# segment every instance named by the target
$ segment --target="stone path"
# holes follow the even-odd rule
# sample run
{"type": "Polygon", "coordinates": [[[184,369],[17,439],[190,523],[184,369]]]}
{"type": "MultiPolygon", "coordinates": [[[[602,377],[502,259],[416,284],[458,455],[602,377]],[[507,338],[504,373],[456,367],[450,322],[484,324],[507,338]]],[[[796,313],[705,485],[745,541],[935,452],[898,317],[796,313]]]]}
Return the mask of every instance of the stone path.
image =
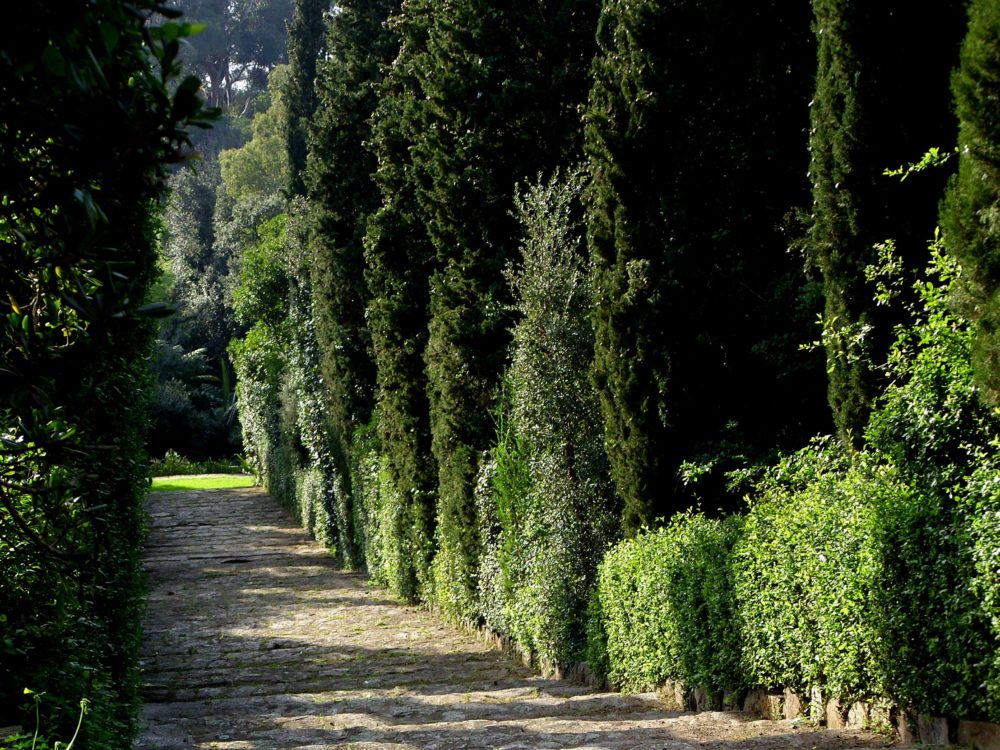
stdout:
{"type": "Polygon", "coordinates": [[[788,722],[755,721],[740,714],[716,712],[694,714],[665,710],[653,695],[623,696],[542,678],[469,633],[453,628],[423,609],[400,604],[356,574],[345,573],[260,489],[152,493],[149,502],[151,530],[146,559],[150,589],[143,660],[145,705],[138,749],[306,750],[392,748],[529,750],[534,748],[773,750],[780,748],[824,750],[883,746],[886,740],[873,734],[816,730],[788,722]]]}

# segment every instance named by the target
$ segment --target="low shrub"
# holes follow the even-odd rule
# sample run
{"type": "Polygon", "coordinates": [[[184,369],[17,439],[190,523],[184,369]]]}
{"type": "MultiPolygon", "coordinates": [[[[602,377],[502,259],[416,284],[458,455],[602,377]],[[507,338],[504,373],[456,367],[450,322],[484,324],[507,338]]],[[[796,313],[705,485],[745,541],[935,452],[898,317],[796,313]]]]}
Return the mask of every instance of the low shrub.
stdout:
{"type": "Polygon", "coordinates": [[[745,683],[740,662],[741,646],[733,587],[731,554],[742,524],[740,517],[712,519],[696,512],[676,515],[666,527],[620,543],[609,552],[600,567],[596,599],[591,603],[591,617],[599,621],[591,623],[590,654],[592,668],[605,661],[609,682],[626,690],[649,690],[671,679],[718,694],[738,692],[745,683]],[[601,653],[602,640],[607,650],[601,653]]]}
{"type": "Polygon", "coordinates": [[[151,473],[154,477],[208,474],[252,473],[250,465],[240,455],[228,460],[211,460],[197,461],[186,458],[172,450],[168,450],[162,458],[153,458],[150,463],[151,473]]]}
{"type": "Polygon", "coordinates": [[[885,552],[884,512],[891,514],[911,493],[890,468],[865,463],[862,456],[850,456],[830,442],[818,442],[781,462],[759,485],[733,556],[739,627],[743,644],[743,668],[750,685],[768,687],[789,687],[803,692],[815,685],[844,699],[885,694],[881,660],[885,650],[880,596],[886,583],[883,560],[885,552]]]}
{"type": "Polygon", "coordinates": [[[982,681],[983,697],[982,716],[994,722],[1000,722],[1000,469],[995,460],[985,464],[970,478],[969,489],[962,506],[970,519],[969,527],[972,544],[972,557],[975,573],[971,580],[971,594],[980,605],[984,622],[988,625],[988,647],[982,667],[986,678],[982,681]]]}

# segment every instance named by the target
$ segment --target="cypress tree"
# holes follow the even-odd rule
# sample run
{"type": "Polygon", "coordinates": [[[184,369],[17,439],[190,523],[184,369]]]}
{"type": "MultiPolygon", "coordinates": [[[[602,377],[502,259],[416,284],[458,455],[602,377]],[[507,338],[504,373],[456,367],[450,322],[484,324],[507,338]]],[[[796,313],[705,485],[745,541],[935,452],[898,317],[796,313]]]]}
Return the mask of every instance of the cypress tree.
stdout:
{"type": "MultiPolygon", "coordinates": [[[[807,9],[776,2],[742,5],[713,0],[650,0],[628,3],[606,1],[601,18],[585,141],[592,175],[588,198],[588,231],[593,279],[595,346],[594,379],[600,395],[612,476],[623,503],[623,525],[628,533],[695,503],[695,494],[678,472],[684,461],[697,462],[715,478],[745,460],[764,460],[773,449],[795,443],[815,429],[822,397],[821,372],[797,351],[797,337],[810,311],[808,290],[788,254],[780,228],[786,211],[805,196],[806,113],[812,58],[807,9]],[[773,37],[774,28],[785,32],[766,47],[758,40],[773,37]]],[[[713,479],[712,497],[724,496],[722,477],[713,479]]]]}
{"type": "Polygon", "coordinates": [[[379,193],[372,176],[377,164],[367,143],[371,135],[370,120],[376,104],[375,88],[394,53],[393,36],[383,25],[398,3],[391,0],[356,0],[341,3],[330,19],[326,59],[320,64],[317,85],[319,105],[311,128],[307,175],[311,214],[313,315],[326,403],[326,419],[331,437],[340,504],[350,508],[353,502],[353,483],[350,470],[354,431],[369,422],[374,405],[375,370],[365,310],[369,295],[364,276],[364,238],[366,222],[378,205],[379,193]]]}
{"type": "Polygon", "coordinates": [[[290,73],[285,92],[285,98],[288,114],[285,124],[285,135],[290,171],[289,191],[293,195],[305,195],[304,171],[306,167],[308,124],[317,106],[315,83],[318,61],[321,57],[326,29],[324,14],[329,7],[329,0],[295,0],[291,21],[288,25],[288,56],[290,73]]]}
{"type": "Polygon", "coordinates": [[[968,32],[961,50],[960,63],[952,84],[959,123],[959,173],[952,178],[941,212],[943,238],[948,251],[963,265],[966,302],[970,316],[977,324],[973,355],[976,377],[990,402],[1000,402],[1000,241],[1000,223],[997,218],[1000,207],[1000,99],[996,96],[1000,88],[1000,5],[990,0],[973,0],[969,8],[968,32]]]}
{"type": "Polygon", "coordinates": [[[426,357],[431,414],[432,446],[438,469],[438,516],[440,549],[435,560],[436,598],[454,616],[475,617],[476,566],[479,545],[473,487],[481,452],[490,445],[494,431],[490,415],[510,341],[505,309],[509,296],[502,270],[515,253],[518,228],[512,213],[515,182],[552,167],[569,150],[578,128],[574,107],[583,101],[589,37],[596,12],[596,0],[565,2],[458,0],[435,7],[425,53],[415,60],[415,72],[424,94],[426,122],[413,144],[414,179],[421,218],[435,251],[435,267],[430,282],[430,318],[426,357]]]}
{"type": "Polygon", "coordinates": [[[401,507],[391,509],[389,533],[398,547],[397,580],[389,582],[391,588],[409,599],[432,599],[431,563],[436,549],[435,540],[436,475],[431,448],[429,405],[424,361],[429,315],[429,287],[433,250],[419,215],[412,175],[411,146],[423,126],[423,100],[415,70],[421,55],[425,54],[430,17],[430,3],[425,0],[408,0],[403,11],[388,23],[401,49],[379,90],[379,100],[372,122],[372,148],[377,157],[378,168],[374,175],[382,199],[379,208],[369,217],[365,247],[365,278],[370,294],[366,313],[377,375],[376,408],[378,431],[387,470],[401,500],[401,507]]]}
{"type": "Polygon", "coordinates": [[[877,311],[864,269],[874,260],[873,246],[893,237],[903,257],[915,267],[923,267],[926,243],[933,231],[933,206],[943,185],[933,175],[902,185],[883,176],[885,168],[913,160],[931,146],[947,141],[947,76],[957,52],[963,3],[959,0],[942,3],[936,8],[934,44],[926,43],[926,12],[902,0],[872,4],[860,0],[813,0],[818,45],[818,69],[811,113],[810,166],[813,194],[812,218],[805,244],[808,259],[822,274],[825,301],[824,336],[829,375],[828,398],[838,433],[846,443],[858,445],[879,385],[878,370],[889,345],[892,321],[877,311]]]}

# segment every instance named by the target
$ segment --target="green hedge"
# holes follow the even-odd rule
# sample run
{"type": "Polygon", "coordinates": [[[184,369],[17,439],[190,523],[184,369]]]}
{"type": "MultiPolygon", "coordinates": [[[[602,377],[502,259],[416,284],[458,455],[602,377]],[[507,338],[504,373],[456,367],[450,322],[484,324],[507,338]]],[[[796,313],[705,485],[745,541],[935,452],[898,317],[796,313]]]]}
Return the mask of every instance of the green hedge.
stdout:
{"type": "Polygon", "coordinates": [[[927,494],[905,481],[898,470],[865,454],[852,454],[820,442],[781,463],[763,480],[746,516],[721,521],[688,514],[677,517],[667,527],[618,544],[603,560],[592,612],[590,664],[603,668],[612,683],[629,690],[646,690],[671,679],[719,693],[741,688],[793,689],[806,694],[815,686],[843,702],[881,698],[928,714],[997,721],[1000,717],[1000,476],[996,464],[985,464],[950,496],[927,494]]]}
{"type": "Polygon", "coordinates": [[[139,695],[139,647],[143,596],[141,551],[144,529],[143,498],[149,481],[145,451],[150,357],[157,305],[146,305],[156,271],[156,237],[167,164],[180,162],[189,124],[207,125],[194,77],[178,81],[178,54],[191,27],[166,20],[159,4],[142,0],[127,4],[108,0],[63,1],[54,17],[50,6],[32,3],[11,19],[0,62],[5,91],[0,104],[0,254],[4,258],[0,284],[0,534],[0,725],[35,726],[34,705],[25,688],[47,695],[40,709],[40,734],[69,738],[76,727],[82,699],[91,707],[76,744],[77,750],[129,748],[135,732],[139,695]]]}
{"type": "Polygon", "coordinates": [[[711,519],[697,513],[677,515],[665,528],[620,543],[608,553],[600,567],[596,602],[591,612],[600,620],[591,624],[591,661],[602,661],[598,645],[604,640],[608,681],[626,690],[649,690],[671,679],[718,694],[738,692],[745,684],[740,668],[741,645],[735,605],[731,554],[742,523],[740,518],[711,519]]]}
{"type": "Polygon", "coordinates": [[[744,645],[743,666],[749,685],[793,688],[803,692],[815,684],[844,699],[885,693],[881,664],[886,648],[881,610],[885,585],[885,514],[908,499],[909,491],[889,468],[853,463],[836,448],[817,444],[785,461],[772,472],[751,505],[742,536],[734,550],[735,581],[739,626],[744,645]]]}

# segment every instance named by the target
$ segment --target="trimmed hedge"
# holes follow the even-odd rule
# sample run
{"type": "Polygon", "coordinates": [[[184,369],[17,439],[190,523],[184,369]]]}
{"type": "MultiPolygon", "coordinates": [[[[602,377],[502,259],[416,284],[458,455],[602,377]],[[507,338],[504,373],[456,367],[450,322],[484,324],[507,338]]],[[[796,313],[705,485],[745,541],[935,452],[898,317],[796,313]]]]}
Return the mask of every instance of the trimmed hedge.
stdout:
{"type": "Polygon", "coordinates": [[[886,648],[881,608],[884,586],[885,511],[907,501],[910,492],[890,468],[852,464],[838,449],[819,443],[782,462],[766,479],[762,494],[753,500],[742,534],[734,552],[734,578],[739,627],[743,644],[742,666],[749,686],[790,687],[804,693],[814,684],[843,699],[885,694],[882,663],[886,648]]]}
{"type": "Polygon", "coordinates": [[[591,666],[603,659],[599,651],[602,640],[606,648],[607,677],[611,683],[625,690],[650,690],[671,679],[716,694],[737,693],[745,684],[740,661],[742,634],[738,626],[731,557],[742,523],[741,518],[713,519],[691,512],[677,515],[666,527],[622,542],[608,553],[600,567],[596,601],[591,612],[599,620],[591,623],[591,666]]]}

